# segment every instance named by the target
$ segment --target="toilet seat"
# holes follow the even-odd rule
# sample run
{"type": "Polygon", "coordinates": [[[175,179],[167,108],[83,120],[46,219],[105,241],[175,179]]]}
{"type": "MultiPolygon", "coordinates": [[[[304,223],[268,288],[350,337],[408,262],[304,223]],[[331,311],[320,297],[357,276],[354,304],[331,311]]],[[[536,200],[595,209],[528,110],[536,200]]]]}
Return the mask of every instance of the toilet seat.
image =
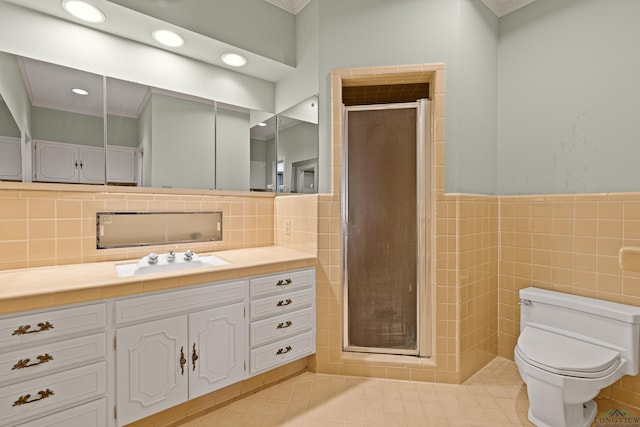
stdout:
{"type": "Polygon", "coordinates": [[[563,335],[531,326],[527,326],[521,333],[515,350],[519,357],[526,363],[555,374],[580,378],[601,378],[615,371],[620,363],[619,353],[613,350],[563,335]]]}

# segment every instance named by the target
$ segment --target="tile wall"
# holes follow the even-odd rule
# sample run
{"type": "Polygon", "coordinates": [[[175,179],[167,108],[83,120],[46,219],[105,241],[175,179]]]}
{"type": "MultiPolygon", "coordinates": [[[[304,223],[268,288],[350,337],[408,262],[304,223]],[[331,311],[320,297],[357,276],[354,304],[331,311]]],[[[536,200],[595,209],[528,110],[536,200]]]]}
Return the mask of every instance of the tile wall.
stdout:
{"type": "MultiPolygon", "coordinates": [[[[544,196],[500,196],[500,254],[498,351],[501,356],[513,359],[513,351],[519,332],[519,317],[518,292],[522,287],[533,286],[632,305],[640,307],[640,273],[621,271],[618,260],[619,249],[624,246],[640,247],[640,193],[615,193],[607,194],[550,195],[544,196]]],[[[626,376],[602,392],[602,396],[640,409],[640,377],[626,376]]]]}
{"type": "MultiPolygon", "coordinates": [[[[224,195],[180,194],[158,192],[127,191],[109,187],[2,183],[0,191],[0,270],[138,258],[152,251],[166,251],[167,247],[150,247],[96,250],[96,211],[134,211],[138,212],[157,211],[223,211],[223,241],[187,245],[195,252],[274,245],[274,195],[244,195],[240,193],[223,193],[224,195]]],[[[171,248],[186,249],[185,245],[172,245],[171,248]]]]}

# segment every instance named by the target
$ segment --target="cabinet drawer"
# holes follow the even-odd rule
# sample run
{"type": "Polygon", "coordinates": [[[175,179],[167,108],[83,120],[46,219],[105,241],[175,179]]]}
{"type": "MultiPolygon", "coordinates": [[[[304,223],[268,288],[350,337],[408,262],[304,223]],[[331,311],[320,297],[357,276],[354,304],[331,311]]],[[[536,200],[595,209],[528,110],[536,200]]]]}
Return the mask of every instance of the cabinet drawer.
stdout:
{"type": "Polygon", "coordinates": [[[106,311],[104,302],[92,305],[56,310],[8,318],[0,319],[0,352],[4,352],[17,345],[37,343],[45,340],[78,334],[80,332],[106,328],[106,311]]]}
{"type": "Polygon", "coordinates": [[[106,337],[105,332],[93,335],[46,344],[6,353],[0,353],[0,384],[9,381],[22,380],[60,368],[77,366],[82,363],[106,357],[106,337]]]}
{"type": "Polygon", "coordinates": [[[315,337],[313,331],[311,331],[254,349],[250,351],[250,373],[253,375],[285,364],[300,358],[315,353],[315,337]]]}
{"type": "Polygon", "coordinates": [[[314,323],[313,309],[309,308],[302,310],[250,323],[250,346],[252,347],[268,343],[269,342],[286,337],[311,329],[314,323]]]}
{"type": "Polygon", "coordinates": [[[43,377],[0,388],[0,425],[6,425],[18,420],[46,413],[84,401],[99,397],[106,393],[106,362],[100,362],[95,364],[79,368],[69,370],[43,377]]]}
{"type": "Polygon", "coordinates": [[[117,301],[115,305],[115,321],[119,324],[142,321],[160,317],[165,317],[199,309],[223,305],[236,302],[243,301],[246,295],[247,281],[243,280],[218,284],[190,289],[169,292],[117,301]]]}
{"type": "Polygon", "coordinates": [[[315,281],[315,269],[300,270],[280,273],[272,275],[251,279],[250,284],[250,297],[256,297],[284,293],[296,290],[312,287],[315,281]]]}
{"type": "Polygon", "coordinates": [[[107,427],[107,414],[106,399],[104,398],[99,400],[92,402],[73,408],[23,424],[20,424],[19,427],[107,427]]]}
{"type": "Polygon", "coordinates": [[[265,317],[294,311],[306,307],[311,307],[316,296],[312,289],[294,292],[290,292],[263,298],[250,302],[250,319],[253,320],[265,317]]]}

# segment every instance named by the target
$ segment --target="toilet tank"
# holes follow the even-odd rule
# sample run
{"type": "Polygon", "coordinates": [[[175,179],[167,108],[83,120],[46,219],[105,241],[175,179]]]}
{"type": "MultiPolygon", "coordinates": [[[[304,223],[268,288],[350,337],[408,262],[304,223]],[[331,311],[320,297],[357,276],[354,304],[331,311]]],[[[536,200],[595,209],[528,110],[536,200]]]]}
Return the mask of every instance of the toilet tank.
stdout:
{"type": "Polygon", "coordinates": [[[619,351],[623,359],[627,361],[625,373],[629,375],[638,375],[638,357],[640,338],[640,307],[632,306],[532,287],[520,289],[520,328],[521,332],[527,325],[534,326],[619,351]]]}

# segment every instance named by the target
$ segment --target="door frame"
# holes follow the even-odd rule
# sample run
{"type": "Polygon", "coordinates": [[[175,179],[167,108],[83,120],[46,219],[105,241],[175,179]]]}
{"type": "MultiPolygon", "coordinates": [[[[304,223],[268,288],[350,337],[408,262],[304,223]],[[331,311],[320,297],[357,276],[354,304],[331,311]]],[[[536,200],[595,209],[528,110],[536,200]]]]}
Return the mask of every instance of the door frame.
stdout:
{"type": "Polygon", "coordinates": [[[432,185],[431,136],[432,125],[430,100],[424,99],[415,102],[388,104],[346,106],[342,104],[342,150],[341,209],[343,281],[343,304],[342,351],[430,357],[432,336],[431,312],[424,312],[430,308],[430,281],[432,253],[432,231],[431,223],[432,185]],[[417,109],[416,122],[417,131],[416,136],[416,203],[417,234],[417,299],[417,343],[416,350],[395,349],[353,346],[349,345],[348,280],[348,258],[347,254],[349,205],[348,186],[348,112],[353,111],[364,111],[413,108],[417,109]]]}

